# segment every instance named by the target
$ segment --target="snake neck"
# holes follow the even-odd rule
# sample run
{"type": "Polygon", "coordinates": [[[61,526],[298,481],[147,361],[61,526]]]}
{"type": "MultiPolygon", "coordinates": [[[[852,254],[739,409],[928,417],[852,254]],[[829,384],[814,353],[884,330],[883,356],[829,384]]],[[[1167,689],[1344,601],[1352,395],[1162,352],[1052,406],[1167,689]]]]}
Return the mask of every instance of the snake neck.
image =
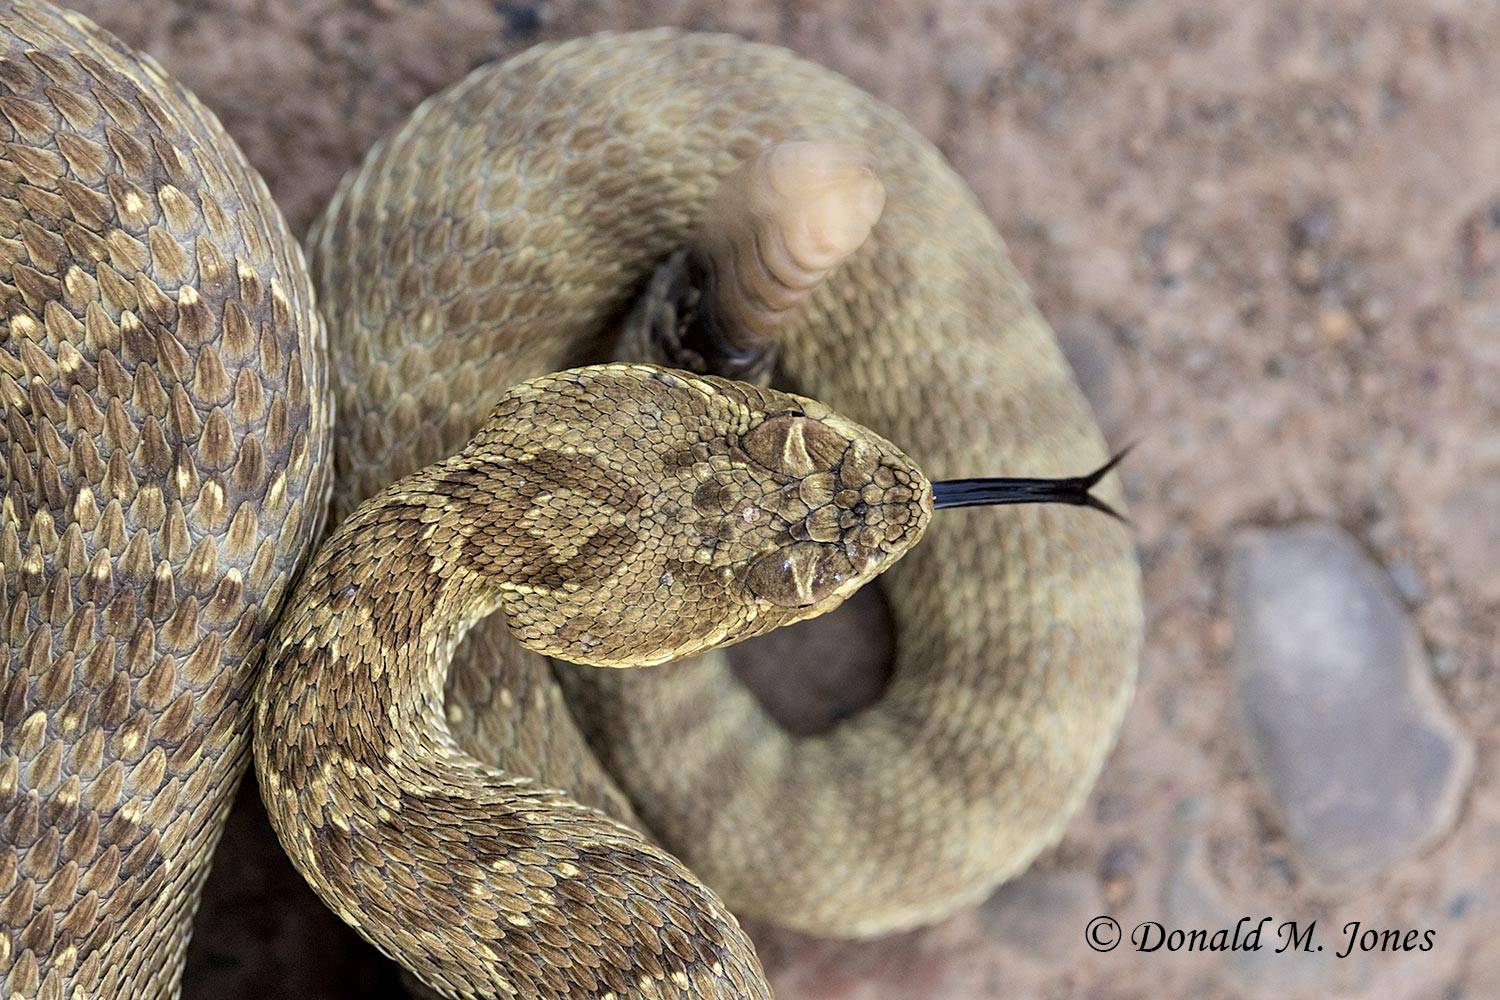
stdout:
{"type": "Polygon", "coordinates": [[[688,997],[769,996],[741,928],[713,894],[640,834],[558,791],[483,763],[458,748],[443,718],[443,692],[452,653],[474,623],[497,608],[507,581],[478,529],[495,514],[475,485],[476,463],[462,456],[409,477],[351,516],[323,545],[293,599],[304,610],[275,633],[256,717],[255,758],[271,822],[293,862],[328,904],[372,943],[447,996],[641,994],[688,997]]]}

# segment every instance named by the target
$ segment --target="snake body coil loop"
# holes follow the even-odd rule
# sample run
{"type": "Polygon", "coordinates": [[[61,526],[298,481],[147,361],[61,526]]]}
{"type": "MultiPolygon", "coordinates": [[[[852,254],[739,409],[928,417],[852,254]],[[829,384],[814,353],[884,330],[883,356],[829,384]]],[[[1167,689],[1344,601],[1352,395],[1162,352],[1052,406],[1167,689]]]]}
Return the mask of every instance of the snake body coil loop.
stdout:
{"type": "Polygon", "coordinates": [[[1058,350],[972,195],[920,135],[853,85],[780,49],[659,30],[540,46],[432,98],[345,180],[311,238],[312,280],[262,184],[211,115],[148,59],[48,4],[0,3],[0,634],[10,653],[0,683],[0,994],[51,998],[175,996],[191,916],[226,807],[252,744],[269,816],[295,864],[339,915],[443,996],[767,997],[758,961],[731,912],[830,934],[870,935],[934,919],[985,894],[1055,840],[1102,766],[1131,690],[1141,627],[1135,567],[1125,530],[1094,512],[1046,505],[932,515],[932,480],[1005,472],[1064,478],[1101,465],[1104,446],[1058,350]],[[879,702],[822,736],[795,739],[774,724],[712,648],[827,609],[888,566],[881,579],[898,629],[893,679],[879,702]],[[727,286],[707,303],[728,342],[778,388],[623,363],[662,345],[632,327],[663,263],[691,258],[727,286]],[[781,246],[745,206],[801,170],[776,150],[858,149],[886,190],[865,187],[844,220],[781,246]],[[335,531],[309,561],[331,480],[335,531]]]}
{"type": "Polygon", "coordinates": [[[330,473],[330,414],[325,340],[300,252],[258,176],[211,113],[157,67],[83,19],[37,2],[0,3],[0,643],[8,652],[0,679],[0,996],[50,999],[175,997],[197,897],[236,786],[248,762],[250,700],[268,632],[294,573],[322,526],[330,473]]]}

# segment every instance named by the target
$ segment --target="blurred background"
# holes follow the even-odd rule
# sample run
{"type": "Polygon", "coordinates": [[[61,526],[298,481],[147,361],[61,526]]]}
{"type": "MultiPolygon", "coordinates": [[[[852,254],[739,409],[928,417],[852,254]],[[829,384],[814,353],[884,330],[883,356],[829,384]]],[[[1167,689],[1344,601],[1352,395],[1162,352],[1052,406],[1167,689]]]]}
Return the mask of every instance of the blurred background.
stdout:
{"type": "MultiPolygon", "coordinates": [[[[1113,444],[1141,439],[1124,472],[1144,570],[1148,633],[1139,689],[1115,754],[1061,844],[983,905],[930,929],[871,943],[838,943],[752,928],[779,997],[860,1000],[1336,996],[1449,1000],[1500,995],[1500,414],[1500,8],[1490,1],[1382,4],[1358,0],[788,1],[475,0],[69,0],[75,7],[157,59],[215,110],[261,172],[300,237],[346,170],[421,100],[479,65],[548,38],[669,23],[780,43],[845,74],[910,117],[974,187],[1055,329],[1113,444]],[[1097,915],[1210,929],[1260,917],[1316,923],[1325,953],[1209,955],[1091,951],[1083,930],[1097,915]],[[1347,925],[1436,931],[1430,952],[1336,955],[1347,925]]],[[[400,997],[392,969],[326,913],[283,860],[248,786],[219,851],[190,952],[185,997],[400,997]]],[[[798,726],[815,727],[852,710],[878,686],[880,602],[867,598],[835,618],[743,650],[744,673],[798,726]],[[764,669],[783,656],[821,671],[764,669]]]]}

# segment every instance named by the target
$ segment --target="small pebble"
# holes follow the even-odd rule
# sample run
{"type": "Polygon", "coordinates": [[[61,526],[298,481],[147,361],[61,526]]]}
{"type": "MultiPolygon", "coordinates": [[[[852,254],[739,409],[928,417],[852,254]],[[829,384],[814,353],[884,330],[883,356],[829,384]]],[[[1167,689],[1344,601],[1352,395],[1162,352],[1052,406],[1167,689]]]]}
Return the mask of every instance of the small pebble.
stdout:
{"type": "Polygon", "coordinates": [[[1336,307],[1323,310],[1319,316],[1319,331],[1322,338],[1328,345],[1338,345],[1349,341],[1358,327],[1354,318],[1346,309],[1336,307]]]}
{"type": "Polygon", "coordinates": [[[1132,842],[1126,841],[1111,846],[1103,856],[1099,869],[1099,876],[1106,897],[1112,906],[1117,907],[1128,899],[1143,859],[1141,850],[1132,842]]]}
{"type": "Polygon", "coordinates": [[[1448,908],[1448,915],[1454,919],[1462,919],[1472,910],[1476,902],[1476,896],[1468,891],[1454,897],[1450,902],[1448,908]]]}
{"type": "Polygon", "coordinates": [[[534,3],[501,2],[496,6],[497,11],[504,19],[507,32],[513,36],[524,37],[531,36],[537,33],[541,26],[542,18],[539,6],[534,3]]]}
{"type": "Polygon", "coordinates": [[[1405,602],[1411,605],[1420,604],[1426,595],[1426,590],[1421,576],[1414,566],[1404,561],[1392,561],[1387,568],[1392,582],[1405,602]]]}

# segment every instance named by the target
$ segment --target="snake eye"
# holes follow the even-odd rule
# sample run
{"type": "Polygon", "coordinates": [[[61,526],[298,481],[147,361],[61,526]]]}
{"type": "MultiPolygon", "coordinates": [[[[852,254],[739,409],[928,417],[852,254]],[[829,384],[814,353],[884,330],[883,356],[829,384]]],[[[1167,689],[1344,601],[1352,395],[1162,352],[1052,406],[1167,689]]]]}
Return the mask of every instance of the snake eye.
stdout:
{"type": "Polygon", "coordinates": [[[741,444],[752,460],[768,469],[799,479],[815,472],[832,470],[850,444],[849,440],[820,421],[802,416],[783,415],[769,418],[743,436],[741,444]]]}
{"type": "Polygon", "coordinates": [[[840,585],[856,574],[845,554],[835,545],[812,543],[800,543],[763,554],[750,563],[744,577],[745,586],[755,596],[776,606],[798,608],[815,605],[830,596],[840,585]]]}

